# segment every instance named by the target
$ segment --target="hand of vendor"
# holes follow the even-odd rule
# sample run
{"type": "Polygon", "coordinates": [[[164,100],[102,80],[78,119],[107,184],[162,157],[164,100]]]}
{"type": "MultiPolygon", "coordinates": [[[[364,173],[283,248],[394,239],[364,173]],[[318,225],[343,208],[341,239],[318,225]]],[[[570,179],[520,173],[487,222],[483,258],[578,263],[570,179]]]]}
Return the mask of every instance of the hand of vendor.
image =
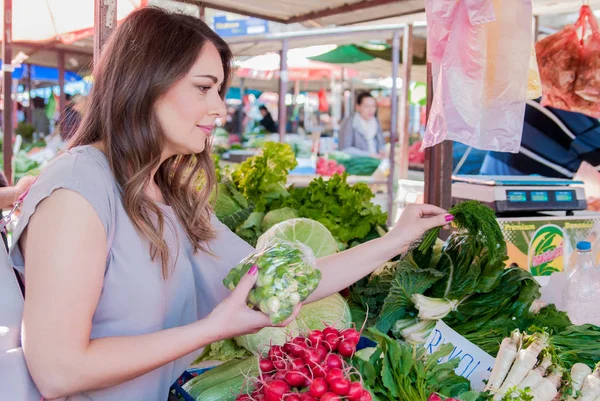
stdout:
{"type": "MultiPolygon", "coordinates": [[[[267,326],[273,326],[269,317],[262,312],[253,310],[247,306],[247,298],[257,279],[258,268],[254,267],[249,270],[241,279],[239,283],[228,297],[215,307],[208,317],[212,326],[219,329],[219,334],[220,339],[232,338],[241,335],[255,333],[267,326]]],[[[284,322],[276,327],[285,327],[294,320],[300,311],[302,304],[298,304],[294,310],[293,314],[284,322]]]]}

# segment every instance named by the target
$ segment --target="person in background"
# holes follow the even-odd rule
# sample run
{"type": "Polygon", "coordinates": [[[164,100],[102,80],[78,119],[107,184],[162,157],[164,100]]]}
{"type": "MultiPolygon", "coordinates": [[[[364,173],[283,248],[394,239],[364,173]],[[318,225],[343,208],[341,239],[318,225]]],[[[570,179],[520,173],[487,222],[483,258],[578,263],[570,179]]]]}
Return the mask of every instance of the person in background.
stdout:
{"type": "Polygon", "coordinates": [[[265,129],[266,130],[271,133],[276,133],[278,129],[276,124],[271,114],[268,110],[266,106],[262,105],[260,107],[259,105],[259,110],[263,118],[260,122],[260,126],[261,124],[265,129]]]}
{"type": "Polygon", "coordinates": [[[380,124],[376,116],[377,108],[376,100],[370,94],[365,92],[358,95],[356,103],[356,111],[345,120],[343,121],[339,135],[339,149],[349,154],[379,158],[385,157],[385,142],[380,124]]]}
{"type": "Polygon", "coordinates": [[[50,124],[49,120],[46,114],[45,107],[45,102],[43,98],[39,97],[35,97],[33,100],[32,122],[36,133],[41,134],[45,136],[49,134],[50,124]]]}
{"type": "Polygon", "coordinates": [[[65,143],[71,138],[78,128],[81,122],[84,109],[85,109],[85,98],[79,95],[73,96],[67,95],[67,104],[60,114],[58,122],[59,130],[61,138],[65,143]]]}
{"type": "Polygon", "coordinates": [[[20,179],[14,186],[8,186],[8,182],[5,175],[0,170],[0,209],[8,209],[12,208],[14,204],[22,194],[26,192],[36,179],[35,177],[29,176],[25,176],[20,179]]]}
{"type": "Polygon", "coordinates": [[[537,101],[527,101],[521,146],[518,153],[489,152],[486,156],[480,171],[481,175],[540,175],[545,177],[580,180],[584,182],[586,195],[596,197],[600,194],[600,139],[600,120],[578,113],[543,106],[537,101]]]}
{"type": "Polygon", "coordinates": [[[547,177],[572,179],[585,161],[593,167],[600,167],[600,120],[579,113],[571,112],[543,106],[537,101],[527,101],[521,147],[518,153],[490,152],[485,158],[480,173],[484,175],[530,175],[535,174],[547,177]]]}

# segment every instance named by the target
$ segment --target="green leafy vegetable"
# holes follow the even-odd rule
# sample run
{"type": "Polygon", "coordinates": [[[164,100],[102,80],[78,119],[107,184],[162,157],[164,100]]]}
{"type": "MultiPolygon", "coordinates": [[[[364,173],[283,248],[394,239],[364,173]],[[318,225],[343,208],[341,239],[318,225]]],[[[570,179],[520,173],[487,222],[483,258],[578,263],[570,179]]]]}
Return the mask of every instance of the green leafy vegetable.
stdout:
{"type": "Polygon", "coordinates": [[[383,304],[376,327],[383,332],[387,333],[392,327],[397,320],[401,319],[410,314],[416,317],[412,296],[415,294],[421,294],[445,275],[433,269],[416,269],[411,265],[402,260],[397,268],[394,277],[391,282],[389,293],[383,304]]]}
{"type": "Polygon", "coordinates": [[[270,210],[270,204],[274,201],[287,196],[288,193],[285,187],[289,170],[295,168],[297,164],[293,151],[289,145],[273,142],[268,142],[264,144],[261,154],[250,158],[244,161],[230,176],[238,189],[247,199],[255,204],[257,212],[265,212],[270,210]]]}
{"type": "Polygon", "coordinates": [[[271,211],[267,213],[262,221],[261,228],[263,232],[265,232],[275,225],[282,222],[300,217],[298,211],[294,209],[285,207],[287,208],[276,209],[271,211]]]}
{"type": "Polygon", "coordinates": [[[334,327],[340,330],[347,328],[351,320],[350,308],[342,296],[337,293],[318,301],[303,305],[297,320],[299,328],[303,331],[322,330],[327,326],[334,327]]]}
{"type": "Polygon", "coordinates": [[[254,208],[254,205],[248,202],[244,196],[236,189],[234,184],[228,180],[224,180],[218,187],[218,193],[215,205],[215,213],[218,219],[229,228],[233,230],[248,219],[254,208]]]}
{"type": "Polygon", "coordinates": [[[274,239],[277,238],[293,242],[300,242],[309,247],[313,252],[316,258],[328,256],[337,252],[338,246],[335,239],[326,227],[320,223],[316,221],[304,218],[297,218],[282,222],[273,226],[258,239],[257,246],[259,249],[265,246],[274,239]]]}
{"type": "Polygon", "coordinates": [[[211,344],[205,347],[202,353],[192,364],[197,364],[204,361],[229,361],[234,359],[245,358],[251,354],[245,349],[236,344],[236,342],[232,339],[226,339],[211,344]]]}
{"type": "Polygon", "coordinates": [[[400,343],[372,327],[369,331],[378,344],[368,361],[360,357],[355,357],[352,362],[362,375],[365,387],[370,390],[376,400],[399,400],[426,401],[431,394],[437,393],[445,397],[460,397],[465,394],[465,399],[472,400],[477,398],[477,394],[470,391],[470,384],[468,379],[458,376],[454,371],[460,362],[458,357],[444,363],[438,363],[439,360],[450,355],[454,347],[450,344],[446,344],[430,355],[426,355],[425,347],[417,347],[404,343],[400,343]]]}
{"type": "Polygon", "coordinates": [[[342,175],[335,175],[326,181],[321,177],[314,180],[305,188],[294,188],[290,190],[291,196],[285,199],[284,205],[298,210],[301,216],[317,221],[325,225],[336,239],[346,246],[352,241],[366,237],[377,227],[385,224],[387,217],[378,205],[374,205],[371,201],[374,195],[369,187],[362,182],[351,186],[346,182],[347,174],[342,175]]]}
{"type": "MultiPolygon", "coordinates": [[[[502,258],[506,252],[506,246],[503,234],[497,222],[495,212],[490,208],[476,201],[465,201],[454,206],[449,211],[454,217],[453,225],[459,229],[468,233],[470,237],[482,241],[489,254],[489,258],[493,260],[497,257],[502,258]]],[[[423,240],[417,251],[417,259],[421,262],[425,262],[429,260],[429,252],[439,234],[440,228],[436,228],[429,231],[423,240]]]]}

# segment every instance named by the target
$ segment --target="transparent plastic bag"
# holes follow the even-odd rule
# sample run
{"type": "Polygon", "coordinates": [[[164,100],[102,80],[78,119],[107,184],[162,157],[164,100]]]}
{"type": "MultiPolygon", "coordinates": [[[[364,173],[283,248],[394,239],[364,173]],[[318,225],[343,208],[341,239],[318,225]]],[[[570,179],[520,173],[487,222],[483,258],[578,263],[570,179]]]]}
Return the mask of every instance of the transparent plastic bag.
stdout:
{"type": "Polygon", "coordinates": [[[252,308],[258,309],[270,317],[273,324],[280,324],[293,314],[295,306],[306,299],[317,287],[321,278],[321,273],[316,267],[316,259],[311,249],[302,243],[283,240],[275,238],[262,249],[253,253],[244,259],[233,269],[229,273],[223,281],[224,285],[231,290],[235,288],[243,276],[254,266],[258,266],[258,276],[255,286],[250,292],[248,298],[248,305],[252,308]]]}
{"type": "Polygon", "coordinates": [[[532,9],[530,0],[425,0],[429,30],[428,35],[429,58],[432,64],[434,98],[422,147],[434,146],[445,140],[454,140],[479,149],[509,152],[518,152],[520,145],[527,93],[532,44],[532,9]]]}
{"type": "Polygon", "coordinates": [[[582,33],[583,46],[581,52],[581,62],[578,70],[574,88],[575,94],[588,101],[593,102],[600,102],[600,34],[597,20],[589,6],[583,6],[581,13],[584,14],[587,24],[581,28],[585,30],[582,33]],[[589,28],[586,33],[586,26],[589,28]],[[585,35],[589,32],[589,36],[585,35]]]}

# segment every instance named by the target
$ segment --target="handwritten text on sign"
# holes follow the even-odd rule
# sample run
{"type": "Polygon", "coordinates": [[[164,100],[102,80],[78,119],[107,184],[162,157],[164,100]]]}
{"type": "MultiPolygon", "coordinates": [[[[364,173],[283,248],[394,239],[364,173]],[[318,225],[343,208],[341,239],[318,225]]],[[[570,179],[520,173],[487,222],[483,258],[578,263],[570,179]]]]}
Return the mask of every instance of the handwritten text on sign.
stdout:
{"type": "Polygon", "coordinates": [[[460,363],[457,369],[455,370],[456,374],[469,379],[474,390],[481,391],[485,385],[482,380],[488,380],[495,361],[494,358],[466,339],[440,320],[437,325],[428,338],[425,344],[427,352],[430,354],[436,351],[441,346],[447,343],[454,345],[454,349],[449,356],[443,358],[438,362],[442,363],[456,358],[460,358],[460,363]]]}

